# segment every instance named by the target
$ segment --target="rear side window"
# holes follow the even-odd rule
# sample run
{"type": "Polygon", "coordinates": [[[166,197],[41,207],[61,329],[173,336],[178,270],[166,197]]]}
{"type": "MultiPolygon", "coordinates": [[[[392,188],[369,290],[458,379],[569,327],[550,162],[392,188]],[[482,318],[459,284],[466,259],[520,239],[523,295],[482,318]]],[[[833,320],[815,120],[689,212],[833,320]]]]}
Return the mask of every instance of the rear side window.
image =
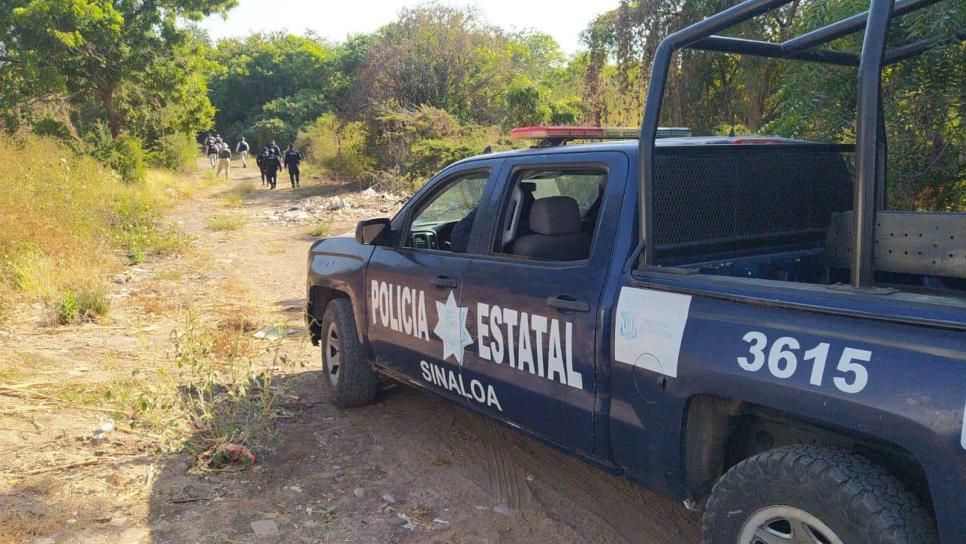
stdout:
{"type": "Polygon", "coordinates": [[[528,259],[554,261],[578,261],[588,258],[597,224],[601,202],[608,177],[607,171],[601,166],[527,169],[516,173],[503,209],[500,224],[501,230],[496,242],[494,253],[528,259]]]}
{"type": "Polygon", "coordinates": [[[561,172],[547,171],[527,173],[521,181],[525,183],[530,182],[536,185],[532,195],[537,199],[554,196],[565,196],[576,199],[582,217],[586,215],[602,193],[603,186],[606,181],[606,174],[596,169],[587,171],[561,172]]]}

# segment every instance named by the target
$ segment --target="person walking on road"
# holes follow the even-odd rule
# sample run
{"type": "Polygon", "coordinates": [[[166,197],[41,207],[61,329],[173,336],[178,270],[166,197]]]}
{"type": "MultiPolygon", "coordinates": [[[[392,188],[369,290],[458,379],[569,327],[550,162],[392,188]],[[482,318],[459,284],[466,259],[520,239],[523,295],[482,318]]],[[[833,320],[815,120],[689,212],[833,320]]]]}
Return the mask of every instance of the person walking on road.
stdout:
{"type": "Polygon", "coordinates": [[[282,159],[282,153],[280,147],[276,143],[276,142],[273,138],[268,148],[277,158],[282,159]]]}
{"type": "Polygon", "coordinates": [[[263,159],[262,166],[265,176],[272,191],[276,188],[277,184],[278,171],[282,168],[282,164],[280,158],[270,151],[263,159]]]}
{"type": "Polygon", "coordinates": [[[209,138],[206,144],[206,152],[209,159],[211,169],[214,170],[216,167],[216,163],[218,155],[218,150],[217,145],[214,138],[209,138]]]}
{"type": "Polygon", "coordinates": [[[256,156],[256,164],[260,170],[261,182],[262,185],[265,185],[267,181],[265,160],[270,156],[270,152],[267,146],[256,156]]]}
{"type": "Polygon", "coordinates": [[[243,136],[240,140],[236,146],[236,153],[242,161],[243,168],[247,168],[247,161],[248,155],[250,148],[247,142],[243,136]]]}
{"type": "Polygon", "coordinates": [[[284,165],[289,174],[291,183],[293,189],[298,188],[300,184],[300,172],[299,163],[304,157],[301,151],[295,149],[294,144],[289,144],[284,157],[284,165]]]}
{"type": "Polygon", "coordinates": [[[231,157],[231,153],[229,145],[223,142],[219,145],[218,152],[218,165],[216,175],[220,175],[223,169],[224,171],[226,181],[229,177],[230,163],[231,157]]]}

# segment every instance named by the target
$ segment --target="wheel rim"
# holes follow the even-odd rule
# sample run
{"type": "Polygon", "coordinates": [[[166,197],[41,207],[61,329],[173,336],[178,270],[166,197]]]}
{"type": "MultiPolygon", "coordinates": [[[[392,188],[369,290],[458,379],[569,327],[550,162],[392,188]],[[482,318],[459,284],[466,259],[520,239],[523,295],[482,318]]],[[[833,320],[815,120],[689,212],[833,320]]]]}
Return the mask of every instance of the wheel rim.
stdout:
{"type": "Polygon", "coordinates": [[[794,507],[777,505],[764,508],[757,511],[745,521],[739,534],[738,544],[844,544],[841,538],[822,521],[805,511],[794,507]]]}
{"type": "Polygon", "coordinates": [[[341,342],[335,322],[331,323],[326,333],[326,339],[323,353],[324,364],[326,373],[330,382],[333,386],[337,385],[341,368],[341,342]]]}

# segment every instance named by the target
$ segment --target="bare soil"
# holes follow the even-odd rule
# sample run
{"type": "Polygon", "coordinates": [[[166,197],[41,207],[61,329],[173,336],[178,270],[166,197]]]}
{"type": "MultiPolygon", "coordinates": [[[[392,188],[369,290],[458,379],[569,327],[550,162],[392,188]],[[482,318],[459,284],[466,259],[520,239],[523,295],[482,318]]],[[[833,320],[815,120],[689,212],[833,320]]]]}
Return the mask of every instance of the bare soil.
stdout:
{"type": "Polygon", "coordinates": [[[184,312],[197,311],[204,316],[244,311],[260,325],[287,323],[299,328],[304,297],[306,251],[313,237],[306,234],[316,221],[301,214],[297,204],[309,196],[346,199],[324,217],[331,233],[347,232],[358,218],[393,213],[400,203],[360,196],[356,184],[309,178],[294,192],[283,179],[275,192],[259,188],[226,207],[231,186],[259,181],[254,167],[233,170],[231,179],[174,209],[173,220],[193,239],[193,249],[180,256],[153,259],[129,269],[115,279],[111,318],[107,322],[70,327],[41,326],[42,309],[30,307],[0,328],[0,542],[70,543],[387,542],[493,543],[502,542],[588,542],[697,543],[699,519],[694,513],[489,420],[403,386],[388,386],[372,406],[346,411],[327,403],[320,384],[318,354],[301,333],[285,337],[283,350],[296,364],[278,368],[277,385],[286,389],[285,417],[276,420],[276,442],[256,448],[257,461],[252,469],[208,470],[190,453],[167,453],[153,433],[126,424],[105,390],[147,391],[170,377],[171,336],[184,312]],[[227,214],[244,219],[243,227],[214,231],[210,219],[227,214]],[[116,419],[114,428],[98,435],[97,428],[116,419]]]}

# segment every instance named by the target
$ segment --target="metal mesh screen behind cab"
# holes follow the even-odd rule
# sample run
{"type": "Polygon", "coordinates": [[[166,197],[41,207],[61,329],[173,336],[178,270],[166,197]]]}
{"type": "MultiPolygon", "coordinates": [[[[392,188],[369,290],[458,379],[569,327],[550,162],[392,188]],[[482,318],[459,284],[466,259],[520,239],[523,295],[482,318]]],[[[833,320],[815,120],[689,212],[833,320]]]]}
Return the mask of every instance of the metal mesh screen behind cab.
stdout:
{"type": "Polygon", "coordinates": [[[733,145],[709,147],[657,148],[654,199],[656,249],[664,254],[676,248],[703,246],[713,247],[719,243],[759,239],[779,239],[784,235],[799,235],[811,231],[824,232],[829,226],[832,212],[852,209],[852,174],[843,154],[828,147],[782,145],[733,145]]]}

